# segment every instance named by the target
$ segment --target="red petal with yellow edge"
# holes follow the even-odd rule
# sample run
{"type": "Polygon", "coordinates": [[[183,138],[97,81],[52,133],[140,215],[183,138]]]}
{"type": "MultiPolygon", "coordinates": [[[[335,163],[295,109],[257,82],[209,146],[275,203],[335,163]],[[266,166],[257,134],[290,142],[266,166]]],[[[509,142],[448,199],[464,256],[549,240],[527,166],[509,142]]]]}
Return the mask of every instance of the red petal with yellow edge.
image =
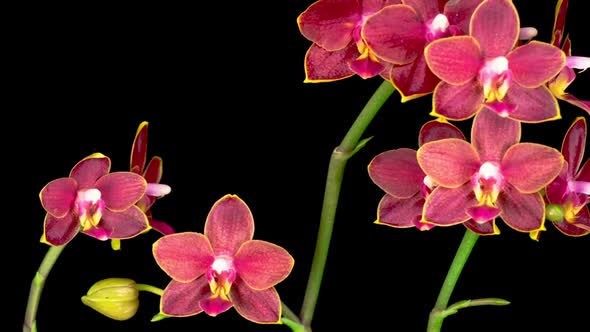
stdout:
{"type": "Polygon", "coordinates": [[[230,291],[229,297],[238,313],[243,317],[253,322],[262,324],[277,323],[280,321],[281,313],[281,304],[279,296],[274,287],[263,290],[254,290],[249,287],[240,279],[236,279],[230,291]]]}
{"type": "Polygon", "coordinates": [[[416,12],[412,7],[404,5],[392,5],[384,8],[366,20],[361,33],[367,45],[378,57],[394,64],[407,64],[415,60],[423,51],[426,42],[425,35],[425,27],[423,23],[416,12]]]}
{"type": "Polygon", "coordinates": [[[590,101],[578,99],[578,98],[570,94],[566,93],[567,94],[560,95],[556,97],[567,102],[575,106],[576,106],[590,114],[590,101]]]}
{"type": "Polygon", "coordinates": [[[401,4],[401,0],[362,0],[358,2],[361,4],[362,10],[363,15],[368,15],[376,12],[386,6],[394,4],[401,4]]]}
{"type": "Polygon", "coordinates": [[[172,280],[164,290],[163,294],[160,301],[160,311],[166,315],[178,317],[183,317],[195,315],[201,313],[203,310],[199,304],[201,300],[209,298],[212,294],[206,277],[204,275],[188,283],[179,282],[172,280]]]}
{"type": "Polygon", "coordinates": [[[144,177],[148,183],[160,183],[161,178],[163,173],[163,162],[161,158],[156,156],[154,156],[150,161],[145,169],[144,173],[143,174],[144,177]]]}
{"type": "Polygon", "coordinates": [[[449,138],[424,144],[417,152],[417,159],[422,170],[438,184],[444,187],[456,188],[464,184],[469,181],[474,173],[478,171],[481,164],[480,160],[475,150],[472,145],[461,139],[449,138]]]}
{"type": "Polygon", "coordinates": [[[231,302],[227,300],[225,300],[220,297],[216,297],[212,298],[206,298],[200,301],[199,304],[203,311],[210,316],[215,317],[220,314],[228,310],[233,306],[231,302]]]}
{"type": "Polygon", "coordinates": [[[561,44],[564,33],[564,29],[566,20],[566,16],[568,4],[569,0],[558,0],[556,6],[555,11],[555,15],[553,29],[552,41],[551,43],[557,47],[561,47],[561,44]]]}
{"type": "Polygon", "coordinates": [[[558,74],[565,65],[565,54],[558,48],[549,44],[536,41],[531,41],[525,45],[518,47],[509,53],[506,57],[508,61],[509,68],[512,73],[514,81],[526,88],[535,88],[547,82],[558,74]]]}
{"type": "Polygon", "coordinates": [[[238,196],[228,194],[221,198],[214,204],[207,217],[204,234],[209,240],[216,255],[227,255],[233,257],[243,243],[253,239],[254,223],[253,217],[249,208],[238,196]]]}
{"type": "Polygon", "coordinates": [[[586,235],[590,233],[590,213],[588,209],[588,206],[584,206],[578,213],[574,223],[570,223],[566,221],[558,222],[553,223],[557,228],[560,231],[566,235],[576,237],[586,235]]]}
{"type": "Polygon", "coordinates": [[[465,140],[465,137],[461,130],[455,126],[441,119],[429,121],[422,126],[419,133],[419,145],[421,146],[429,142],[449,138],[455,138],[465,140]]]}
{"type": "Polygon", "coordinates": [[[500,56],[504,56],[515,46],[518,39],[520,26],[518,14],[511,0],[488,0],[481,3],[475,10],[472,16],[470,24],[470,35],[474,37],[480,44],[484,57],[489,58],[494,58],[500,56]]]}
{"type": "Polygon", "coordinates": [[[572,123],[565,136],[562,144],[561,151],[568,164],[568,173],[569,177],[574,178],[581,164],[584,155],[586,143],[587,129],[586,121],[584,117],[579,117],[572,123]]]}
{"type": "Polygon", "coordinates": [[[413,8],[416,12],[420,18],[423,23],[433,18],[438,14],[442,12],[442,5],[445,1],[421,0],[404,0],[403,3],[413,8]]]}
{"type": "Polygon", "coordinates": [[[44,232],[41,241],[54,246],[58,246],[65,245],[73,239],[79,231],[80,227],[80,224],[73,214],[68,214],[61,218],[57,218],[47,213],[44,222],[44,232]]]}
{"type": "Polygon", "coordinates": [[[151,218],[148,218],[149,224],[154,230],[164,235],[174,234],[175,232],[174,228],[172,227],[168,224],[162,221],[151,218]]]}
{"type": "Polygon", "coordinates": [[[476,222],[472,219],[468,220],[464,224],[467,228],[477,234],[482,235],[494,235],[499,234],[499,230],[498,230],[496,225],[495,224],[495,219],[488,221],[490,222],[480,223],[476,222]]]}
{"type": "Polygon", "coordinates": [[[109,158],[99,153],[94,154],[89,156],[77,163],[70,172],[70,177],[75,179],[78,184],[78,189],[84,189],[93,188],[98,179],[109,173],[111,163],[109,158]]]}
{"type": "Polygon", "coordinates": [[[510,118],[523,122],[535,123],[558,119],[560,118],[559,108],[556,100],[547,87],[543,86],[532,89],[521,87],[517,84],[512,84],[508,90],[506,95],[502,100],[504,103],[511,104],[516,106],[515,110],[510,114],[510,118]]]}
{"type": "Polygon", "coordinates": [[[145,166],[147,152],[148,132],[148,121],[143,121],[139,126],[136,132],[132,147],[130,162],[130,170],[134,171],[135,169],[138,174],[142,172],[145,166]]]}
{"type": "Polygon", "coordinates": [[[472,126],[471,141],[478,153],[482,161],[489,161],[500,162],[508,148],[520,141],[521,135],[521,128],[520,123],[514,120],[500,116],[495,112],[484,107],[476,116],[472,126]]]}
{"type": "Polygon", "coordinates": [[[439,226],[449,226],[465,222],[471,218],[467,213],[467,209],[477,204],[477,201],[473,192],[471,185],[468,183],[458,188],[450,189],[442,187],[437,187],[427,198],[424,206],[423,215],[423,221],[429,222],[439,226]]]}
{"type": "Polygon", "coordinates": [[[96,182],[95,187],[97,189],[101,192],[101,197],[104,202],[107,209],[114,211],[120,211],[125,210],[136,203],[146,192],[147,184],[144,178],[140,175],[130,172],[116,172],[105,175],[96,182]]]}
{"type": "Polygon", "coordinates": [[[474,11],[477,7],[483,0],[463,0],[461,1],[446,1],[444,8],[444,14],[448,19],[450,24],[458,26],[464,34],[469,34],[469,26],[470,20],[474,11]]]}
{"type": "Polygon", "coordinates": [[[391,74],[391,80],[402,96],[402,102],[404,102],[432,93],[440,80],[428,67],[423,52],[411,63],[404,65],[397,65],[392,67],[391,74]]]}
{"type": "Polygon", "coordinates": [[[434,74],[440,78],[444,82],[454,85],[462,85],[474,79],[477,75],[483,61],[481,50],[476,40],[470,36],[456,36],[435,40],[426,47],[424,52],[427,64],[434,74]]]}
{"type": "Polygon", "coordinates": [[[307,51],[305,59],[305,82],[311,83],[318,82],[326,82],[344,79],[352,76],[356,73],[350,68],[350,63],[360,55],[354,43],[352,43],[347,47],[337,51],[327,51],[320,47],[314,44],[307,51]]]}
{"type": "Polygon", "coordinates": [[[420,191],[425,175],[418,163],[416,157],[416,151],[411,149],[401,148],[402,149],[390,150],[382,153],[373,158],[368,167],[368,172],[372,181],[384,191],[393,196],[400,198],[408,198],[420,191]]]}
{"type": "Polygon", "coordinates": [[[127,210],[115,212],[109,211],[107,208],[103,213],[101,220],[97,227],[106,230],[109,238],[118,239],[126,239],[134,237],[148,230],[149,230],[149,224],[146,216],[137,206],[130,206],[127,210]]]}
{"type": "Polygon", "coordinates": [[[580,170],[577,175],[576,180],[590,182],[590,159],[586,161],[580,170]]]}
{"type": "Polygon", "coordinates": [[[293,258],[284,248],[268,242],[256,240],[244,242],[234,257],[234,263],[237,273],[244,282],[253,289],[258,290],[265,289],[273,286],[285,279],[290,273],[294,264],[293,258]]]}
{"type": "Polygon", "coordinates": [[[57,218],[62,218],[71,211],[75,200],[77,196],[77,182],[71,178],[60,178],[50,182],[40,191],[40,199],[43,207],[48,213],[57,218]]]}
{"type": "Polygon", "coordinates": [[[378,215],[376,223],[390,226],[398,228],[408,228],[413,227],[421,220],[422,212],[425,200],[421,192],[419,192],[408,198],[402,199],[389,195],[384,195],[378,206],[378,215]]]}
{"type": "Polygon", "coordinates": [[[502,210],[501,217],[508,226],[518,231],[525,232],[529,232],[538,230],[542,227],[544,218],[544,204],[541,195],[538,193],[525,194],[520,192],[510,184],[506,184],[500,193],[496,202],[497,206],[502,210]]]}
{"type": "Polygon", "coordinates": [[[440,82],[435,89],[433,99],[434,115],[438,115],[453,120],[464,120],[470,118],[482,108],[482,104],[484,100],[483,89],[481,85],[475,79],[465,84],[458,86],[440,82]]]}
{"type": "Polygon", "coordinates": [[[352,40],[352,35],[355,28],[361,21],[361,9],[358,0],[319,0],[312,4],[302,13],[298,16],[297,21],[301,34],[306,38],[329,51],[333,51],[341,49],[347,46],[352,40]]]}
{"type": "Polygon", "coordinates": [[[501,162],[501,170],[502,174],[508,182],[522,193],[534,193],[546,186],[558,176],[562,168],[564,160],[560,152],[555,149],[540,144],[532,143],[519,143],[509,148],[501,162]]]}
{"type": "Polygon", "coordinates": [[[83,231],[83,233],[92,237],[99,240],[104,241],[108,240],[110,238],[112,231],[112,229],[106,230],[108,229],[100,228],[94,228],[94,227],[87,230],[83,231]]]}
{"type": "Polygon", "coordinates": [[[191,232],[186,232],[168,235],[160,238],[153,245],[153,255],[158,265],[169,275],[175,280],[182,282],[188,282],[193,280],[204,274],[214,261],[214,253],[209,241],[203,234],[191,232]]]}
{"type": "Polygon", "coordinates": [[[567,194],[569,190],[568,188],[567,171],[568,167],[567,162],[564,162],[562,169],[559,175],[550,183],[549,183],[545,189],[545,194],[547,199],[549,203],[556,204],[562,204],[571,196],[567,194]]]}

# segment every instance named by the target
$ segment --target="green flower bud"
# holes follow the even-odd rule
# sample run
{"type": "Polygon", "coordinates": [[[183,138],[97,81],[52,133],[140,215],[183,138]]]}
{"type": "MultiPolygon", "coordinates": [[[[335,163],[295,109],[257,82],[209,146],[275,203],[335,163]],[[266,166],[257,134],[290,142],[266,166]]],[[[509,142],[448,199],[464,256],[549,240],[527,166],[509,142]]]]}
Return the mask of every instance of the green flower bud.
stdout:
{"type": "Polygon", "coordinates": [[[560,205],[554,204],[547,204],[546,207],[546,219],[552,222],[560,222],[564,220],[565,213],[565,209],[560,205]]]}
{"type": "Polygon", "coordinates": [[[139,293],[135,281],[124,278],[109,278],[97,282],[88,290],[87,295],[81,298],[82,302],[100,313],[114,320],[126,320],[134,316],[138,309],[139,303],[138,297],[139,293]]]}

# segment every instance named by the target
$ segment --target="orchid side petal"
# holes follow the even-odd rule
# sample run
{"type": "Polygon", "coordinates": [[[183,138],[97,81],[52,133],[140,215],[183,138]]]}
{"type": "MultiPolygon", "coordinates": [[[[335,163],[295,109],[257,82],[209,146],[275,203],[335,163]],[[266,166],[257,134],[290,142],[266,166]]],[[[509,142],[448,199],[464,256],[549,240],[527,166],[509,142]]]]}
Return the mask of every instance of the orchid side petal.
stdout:
{"type": "Polygon", "coordinates": [[[71,178],[60,178],[50,182],[41,190],[39,195],[43,208],[50,214],[57,218],[63,218],[66,214],[72,210],[77,193],[77,182],[71,178]]]}
{"type": "Polygon", "coordinates": [[[500,116],[487,108],[483,108],[476,116],[473,123],[471,134],[471,141],[480,156],[481,160],[499,162],[508,148],[513,145],[519,142],[521,137],[521,128],[520,123],[514,120],[500,116]]]}
{"type": "Polygon", "coordinates": [[[443,117],[452,120],[465,120],[471,117],[479,111],[483,106],[484,96],[482,87],[475,79],[465,84],[458,86],[440,82],[435,89],[433,99],[433,115],[443,117]]]}
{"type": "Polygon", "coordinates": [[[459,1],[446,1],[444,8],[444,13],[447,18],[448,16],[449,22],[453,25],[458,26],[464,34],[469,33],[469,26],[470,20],[474,11],[477,7],[483,0],[463,0],[459,1]]]}
{"type": "Polygon", "coordinates": [[[558,0],[556,6],[555,11],[555,15],[554,19],[552,39],[551,43],[557,47],[561,47],[561,44],[565,29],[566,16],[568,4],[569,0],[558,0]]]}
{"type": "Polygon", "coordinates": [[[535,123],[553,120],[561,118],[560,113],[559,106],[556,99],[546,86],[542,86],[532,89],[521,87],[517,84],[512,84],[502,102],[517,106],[509,116],[513,119],[523,122],[531,123],[535,123]]]}
{"type": "Polygon", "coordinates": [[[545,83],[555,76],[561,71],[565,64],[565,53],[558,48],[550,44],[536,41],[531,41],[525,45],[518,47],[509,53],[506,57],[508,60],[509,68],[512,73],[514,81],[526,88],[535,88],[545,83]]]}
{"type": "Polygon", "coordinates": [[[399,198],[407,198],[419,192],[425,175],[418,164],[416,157],[416,151],[411,149],[403,148],[402,149],[390,150],[382,153],[373,158],[368,167],[368,172],[372,181],[383,190],[389,194],[399,198]]]}
{"type": "Polygon", "coordinates": [[[472,145],[461,139],[450,138],[431,142],[424,144],[417,152],[418,163],[424,172],[437,183],[443,187],[454,188],[458,187],[469,181],[472,175],[477,172],[481,164],[480,160],[475,150],[472,145]]]}
{"type": "Polygon", "coordinates": [[[517,11],[511,0],[488,0],[483,2],[475,9],[470,22],[470,35],[474,37],[480,44],[483,53],[486,58],[493,58],[506,55],[516,44],[518,39],[520,23],[517,11]]]}
{"type": "Polygon", "coordinates": [[[214,261],[215,257],[211,245],[208,240],[203,234],[191,232],[186,232],[168,235],[160,238],[153,245],[153,254],[156,261],[160,268],[174,279],[180,282],[190,282],[203,275],[214,261]]]}
{"type": "Polygon", "coordinates": [[[472,36],[454,36],[433,41],[425,48],[424,52],[427,64],[431,71],[443,81],[453,85],[462,85],[474,79],[477,75],[483,60],[479,44],[472,36]]]}
{"type": "Polygon", "coordinates": [[[390,73],[390,78],[393,84],[401,95],[401,99],[402,103],[415,99],[433,92],[440,79],[428,68],[423,52],[412,62],[408,64],[392,66],[390,73]]]}
{"type": "Polygon", "coordinates": [[[569,128],[564,138],[561,149],[563,155],[568,164],[568,170],[567,174],[572,178],[574,178],[581,164],[585,149],[587,134],[587,127],[585,117],[577,117],[569,128]]]}
{"type": "Polygon", "coordinates": [[[519,143],[509,148],[503,158],[501,164],[501,170],[502,174],[508,182],[522,193],[534,193],[546,186],[558,176],[562,168],[564,160],[560,152],[555,149],[540,144],[532,143],[519,143]]]}
{"type": "Polygon", "coordinates": [[[268,288],[264,290],[253,290],[238,278],[231,289],[229,296],[236,310],[242,317],[259,324],[274,324],[280,321],[282,307],[279,296],[274,287],[268,288]]]}
{"type": "Polygon", "coordinates": [[[203,311],[199,304],[201,300],[209,298],[212,295],[205,275],[190,282],[184,283],[173,280],[168,284],[164,291],[160,301],[160,312],[164,313],[165,315],[177,317],[185,317],[195,315],[200,313],[203,311]]]}
{"type": "Polygon", "coordinates": [[[408,198],[402,199],[390,195],[386,195],[379,201],[376,224],[386,225],[398,228],[405,228],[414,227],[416,223],[420,221],[425,200],[422,194],[419,192],[408,198]]]}
{"type": "Polygon", "coordinates": [[[56,246],[61,246],[70,242],[80,230],[80,225],[76,218],[71,214],[67,214],[61,218],[57,218],[48,213],[45,218],[44,223],[44,229],[41,242],[56,246]]]}
{"type": "Polygon", "coordinates": [[[498,207],[502,209],[501,217],[506,224],[517,231],[526,232],[539,231],[543,226],[545,207],[541,195],[537,193],[524,194],[509,184],[507,184],[499,195],[496,203],[498,207]]]}
{"type": "Polygon", "coordinates": [[[352,76],[355,74],[349,66],[350,63],[359,56],[359,52],[353,42],[349,46],[337,51],[327,51],[314,43],[308,50],[305,57],[305,78],[304,82],[309,83],[314,83],[327,82],[344,79],[352,76]]]}
{"type": "Polygon", "coordinates": [[[469,183],[460,187],[451,189],[442,187],[435,188],[426,199],[424,206],[422,222],[431,223],[440,226],[449,226],[465,222],[471,218],[467,213],[468,208],[477,204],[477,200],[469,183]]]}
{"type": "Polygon", "coordinates": [[[274,286],[285,279],[290,273],[294,264],[294,259],[284,248],[268,242],[257,240],[244,242],[234,257],[234,263],[237,273],[244,282],[251,288],[255,290],[262,290],[274,286]]]}
{"type": "Polygon", "coordinates": [[[460,129],[448,122],[443,119],[439,118],[439,119],[429,121],[422,126],[419,132],[419,147],[429,142],[449,138],[455,138],[459,139],[466,140],[465,136],[460,129]]]}
{"type": "Polygon", "coordinates": [[[240,246],[247,241],[252,240],[254,231],[254,222],[252,214],[248,206],[238,196],[229,194],[224,196],[216,202],[214,204],[207,217],[204,234],[207,236],[216,255],[223,255],[234,256],[240,246]]]}
{"type": "MultiPolygon", "coordinates": [[[[103,229],[107,230],[108,237],[115,239],[126,239],[134,237],[150,229],[150,225],[146,216],[137,206],[132,206],[127,209],[122,211],[114,212],[107,209],[103,213],[101,220],[97,228],[103,229]]],[[[85,230],[84,233],[88,233],[85,230]]]]}
{"type": "Polygon", "coordinates": [[[125,210],[134,204],[146,193],[147,183],[141,175],[130,172],[116,172],[105,175],[96,181],[95,188],[99,190],[106,207],[107,208],[113,211],[120,211],[125,210]]]}

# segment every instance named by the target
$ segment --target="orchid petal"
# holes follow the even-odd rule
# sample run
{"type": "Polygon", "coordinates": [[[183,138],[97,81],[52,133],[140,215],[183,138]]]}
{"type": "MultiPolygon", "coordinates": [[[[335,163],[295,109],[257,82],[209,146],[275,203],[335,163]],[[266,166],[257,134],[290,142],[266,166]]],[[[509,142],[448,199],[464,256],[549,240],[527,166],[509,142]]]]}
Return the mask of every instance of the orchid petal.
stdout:
{"type": "Polygon", "coordinates": [[[574,70],[566,66],[562,68],[558,75],[555,78],[548,82],[548,86],[550,90],[557,98],[561,98],[561,96],[567,94],[565,91],[569,86],[576,78],[576,74],[574,70]]]}
{"type": "Polygon", "coordinates": [[[590,159],[588,160],[587,160],[581,168],[576,177],[576,180],[590,182],[590,159]]]}
{"type": "Polygon", "coordinates": [[[549,183],[545,189],[547,199],[549,203],[556,204],[560,204],[564,203],[567,198],[569,189],[568,188],[567,174],[568,170],[568,163],[564,162],[562,169],[559,175],[550,183],[549,183]]]}
{"type": "Polygon", "coordinates": [[[411,149],[403,148],[401,149],[387,151],[380,154],[373,158],[368,167],[369,176],[374,183],[390,195],[400,198],[406,198],[410,197],[420,190],[425,175],[418,164],[416,157],[416,151],[411,149]]]}
{"type": "Polygon", "coordinates": [[[513,84],[509,89],[506,95],[503,99],[503,102],[517,106],[515,109],[510,115],[511,118],[522,122],[534,123],[558,119],[560,118],[559,107],[555,98],[551,93],[546,86],[542,86],[532,89],[520,87],[518,84],[513,84]]]}
{"type": "Polygon", "coordinates": [[[239,276],[249,287],[255,290],[262,290],[273,286],[285,279],[290,273],[294,264],[293,258],[284,248],[268,242],[257,240],[244,242],[234,257],[234,265],[239,276]]]}
{"type": "Polygon", "coordinates": [[[520,141],[521,133],[521,128],[520,123],[511,119],[502,117],[487,108],[483,108],[476,116],[472,126],[471,141],[480,156],[481,160],[499,162],[508,148],[520,141]]]}
{"type": "Polygon", "coordinates": [[[587,132],[587,127],[585,117],[577,117],[569,128],[564,138],[561,149],[563,155],[569,166],[567,174],[572,178],[574,178],[581,164],[585,149],[587,132]]]}
{"type": "Polygon", "coordinates": [[[465,35],[469,32],[469,26],[470,20],[474,11],[477,7],[483,0],[462,0],[460,1],[447,1],[444,7],[444,13],[447,18],[448,16],[449,22],[453,25],[458,26],[465,35]]]}
{"type": "Polygon", "coordinates": [[[220,314],[230,309],[233,305],[231,302],[220,297],[214,297],[212,298],[206,298],[199,301],[199,305],[203,310],[207,314],[212,317],[215,317],[220,314]]]}
{"type": "Polygon", "coordinates": [[[566,235],[571,236],[577,237],[589,234],[590,232],[590,214],[588,206],[584,206],[576,215],[575,223],[570,223],[566,221],[552,223],[557,227],[557,229],[566,235]]]}
{"type": "Polygon", "coordinates": [[[519,31],[519,35],[518,39],[521,41],[528,41],[532,39],[538,35],[538,31],[536,28],[532,27],[521,27],[519,31]]]}
{"type": "Polygon", "coordinates": [[[359,2],[361,6],[362,10],[362,14],[367,16],[374,13],[387,6],[395,4],[401,4],[402,0],[360,0],[359,2]]]}
{"type": "Polygon", "coordinates": [[[491,206],[483,205],[478,206],[472,206],[467,209],[467,214],[477,223],[486,223],[493,220],[501,214],[501,209],[491,206]]]}
{"type": "Polygon", "coordinates": [[[501,172],[507,181],[522,193],[534,193],[546,186],[557,177],[561,170],[564,162],[563,157],[560,152],[555,149],[540,144],[532,143],[519,143],[509,148],[503,158],[501,164],[501,172]]]}
{"type": "Polygon", "coordinates": [[[99,153],[95,153],[85,158],[76,164],[71,171],[69,177],[74,178],[78,184],[78,189],[87,189],[93,187],[96,181],[103,176],[109,173],[111,164],[111,162],[109,158],[99,153]]]}
{"type": "Polygon", "coordinates": [[[426,41],[424,33],[425,28],[417,13],[412,7],[404,5],[392,5],[384,8],[375,14],[367,18],[364,25],[361,33],[363,38],[367,45],[378,57],[394,64],[407,64],[413,61],[422,53],[426,41]]]}
{"type": "Polygon", "coordinates": [[[495,219],[493,219],[487,222],[483,223],[479,223],[471,219],[467,221],[464,224],[467,228],[477,234],[482,235],[495,235],[500,234],[500,232],[495,223],[495,219]]]}
{"type": "Polygon", "coordinates": [[[441,12],[441,8],[439,8],[440,3],[439,1],[425,0],[404,0],[403,3],[413,8],[416,12],[420,18],[423,23],[434,17],[441,12]]]}
{"type": "Polygon", "coordinates": [[[77,194],[77,182],[71,178],[61,178],[49,182],[41,191],[39,195],[43,208],[50,214],[57,218],[61,218],[65,217],[67,213],[71,211],[77,194]]]}
{"type": "Polygon", "coordinates": [[[362,55],[350,62],[349,66],[357,75],[364,79],[372,78],[378,75],[384,71],[386,67],[382,63],[377,60],[373,60],[370,56],[366,55],[362,55]]]}
{"type": "Polygon", "coordinates": [[[427,64],[434,74],[447,83],[454,85],[462,85],[474,79],[477,75],[483,60],[478,42],[470,36],[454,36],[433,41],[425,48],[424,52],[427,64]]]}
{"type": "Polygon", "coordinates": [[[560,47],[565,28],[566,16],[568,4],[569,0],[558,0],[556,6],[555,10],[555,14],[552,39],[551,43],[556,46],[560,47]]]}
{"type": "Polygon", "coordinates": [[[501,217],[508,226],[518,231],[525,232],[530,232],[540,230],[543,225],[545,207],[541,195],[537,193],[524,194],[510,184],[506,184],[503,190],[499,195],[496,204],[502,211],[501,217]]]}
{"type": "MultiPolygon", "coordinates": [[[[108,238],[119,239],[126,239],[134,237],[150,229],[148,220],[145,214],[136,206],[132,206],[125,210],[114,212],[107,209],[103,213],[100,224],[96,227],[107,230],[108,238]]],[[[88,233],[85,230],[84,233],[88,233]]]]}
{"type": "Polygon", "coordinates": [[[584,71],[590,67],[590,57],[572,56],[567,56],[565,65],[569,68],[573,68],[578,69],[584,71]]]}
{"type": "Polygon", "coordinates": [[[252,240],[254,231],[254,222],[252,214],[248,206],[238,196],[227,194],[216,202],[211,209],[207,217],[204,234],[209,240],[216,255],[224,255],[233,256],[244,242],[252,240]]]}
{"type": "Polygon", "coordinates": [[[390,79],[402,97],[401,99],[402,103],[432,93],[440,80],[428,67],[423,52],[411,63],[404,65],[397,65],[392,67],[390,79]]]}
{"type": "Polygon", "coordinates": [[[470,34],[480,43],[483,54],[486,58],[493,58],[506,55],[517,43],[519,32],[519,19],[517,11],[511,0],[488,0],[481,3],[475,10],[472,16],[470,24],[470,34]]]}
{"type": "Polygon", "coordinates": [[[206,276],[204,275],[188,283],[184,283],[173,280],[170,282],[164,290],[160,303],[160,310],[164,315],[179,317],[183,317],[195,315],[201,313],[203,310],[199,304],[201,300],[209,298],[212,295],[210,289],[206,276]]]}
{"type": "Polygon", "coordinates": [[[130,172],[115,172],[106,175],[97,180],[95,186],[101,193],[101,197],[108,209],[114,211],[120,211],[125,210],[136,203],[146,192],[147,184],[144,178],[138,174],[130,172]]]}
{"type": "Polygon", "coordinates": [[[203,234],[191,232],[185,232],[168,235],[160,238],[153,245],[153,255],[158,265],[169,275],[175,280],[182,282],[190,282],[203,275],[214,261],[215,257],[209,240],[203,234]]]}
{"type": "Polygon", "coordinates": [[[144,171],[143,176],[148,183],[160,183],[163,172],[163,162],[160,157],[154,156],[150,161],[144,171]]]}
{"type": "Polygon", "coordinates": [[[329,51],[333,51],[341,49],[347,46],[353,39],[353,31],[357,25],[361,20],[361,9],[357,0],[319,0],[310,5],[307,9],[298,16],[297,21],[298,26],[302,35],[306,38],[323,48],[329,51]]]}
{"type": "Polygon", "coordinates": [[[450,138],[427,143],[422,146],[417,152],[417,156],[418,162],[423,171],[437,183],[444,187],[455,188],[460,186],[469,181],[472,175],[477,172],[481,164],[480,160],[473,146],[465,141],[460,139],[450,138]]]}
{"type": "Polygon", "coordinates": [[[435,89],[433,99],[433,115],[441,116],[453,120],[464,120],[470,118],[480,110],[483,106],[482,104],[484,100],[483,88],[475,79],[465,84],[458,86],[440,82],[435,89]]]}
{"type": "Polygon", "coordinates": [[[99,228],[94,227],[89,229],[81,232],[83,232],[83,233],[101,241],[105,241],[109,239],[111,237],[112,229],[109,229],[99,228]]]}
{"type": "Polygon", "coordinates": [[[556,97],[569,103],[585,111],[589,114],[590,114],[590,101],[585,100],[581,100],[574,96],[570,94],[566,93],[567,94],[557,95],[556,97]]]}
{"type": "Polygon", "coordinates": [[[429,121],[422,126],[419,133],[419,147],[429,142],[449,138],[455,138],[459,139],[466,140],[465,136],[460,129],[444,120],[445,119],[438,119],[429,121]]]}
{"type": "Polygon", "coordinates": [[[237,312],[243,317],[253,322],[262,324],[277,323],[280,321],[281,313],[281,304],[279,296],[274,287],[268,288],[264,290],[253,290],[238,278],[231,289],[229,296],[237,312]]]}
{"type": "Polygon", "coordinates": [[[44,230],[41,241],[54,246],[61,246],[66,244],[74,238],[79,231],[80,225],[76,218],[71,214],[67,214],[61,218],[57,218],[48,213],[47,212],[44,222],[44,230]]]}
{"type": "Polygon", "coordinates": [[[136,132],[132,147],[130,162],[130,170],[137,170],[137,173],[141,173],[144,169],[145,165],[147,152],[148,134],[148,121],[143,121],[139,126],[136,132]]]}
{"type": "Polygon", "coordinates": [[[380,201],[378,207],[378,216],[375,223],[400,228],[405,228],[414,227],[416,223],[420,221],[425,200],[421,192],[419,192],[408,198],[402,199],[389,195],[385,195],[380,201]]]}
{"type": "Polygon", "coordinates": [[[531,41],[525,45],[518,47],[509,53],[506,57],[508,60],[509,68],[512,73],[514,81],[526,88],[535,88],[545,83],[555,76],[561,71],[565,64],[565,54],[558,48],[549,44],[536,41],[531,41]]]}
{"type": "Polygon", "coordinates": [[[471,218],[467,213],[468,208],[477,204],[477,201],[473,192],[471,185],[468,183],[460,187],[451,189],[442,187],[436,187],[426,199],[423,212],[423,222],[431,223],[440,226],[449,226],[465,222],[471,218]]]}
{"type": "Polygon", "coordinates": [[[327,51],[314,43],[308,50],[305,57],[305,83],[327,82],[344,79],[355,75],[354,71],[350,68],[349,64],[360,55],[354,43],[351,43],[349,46],[337,51],[327,51]]]}
{"type": "Polygon", "coordinates": [[[151,218],[148,218],[149,225],[156,231],[163,235],[165,235],[174,234],[175,232],[174,228],[165,222],[151,218]]]}

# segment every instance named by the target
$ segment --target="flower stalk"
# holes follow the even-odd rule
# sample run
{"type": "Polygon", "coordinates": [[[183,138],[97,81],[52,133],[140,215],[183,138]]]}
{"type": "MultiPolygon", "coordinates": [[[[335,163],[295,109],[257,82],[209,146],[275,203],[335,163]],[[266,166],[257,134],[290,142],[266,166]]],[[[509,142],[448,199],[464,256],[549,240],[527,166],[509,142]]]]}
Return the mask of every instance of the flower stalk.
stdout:
{"type": "Polygon", "coordinates": [[[382,106],[395,90],[392,84],[388,81],[384,81],[369,100],[351,127],[340,144],[332,153],[329,165],[317,239],[309,277],[300,316],[301,322],[305,327],[306,331],[311,331],[311,323],[318,297],[333,229],[336,212],[344,171],[348,159],[367,143],[367,139],[361,141],[362,136],[366,129],[382,106]]]}
{"type": "Polygon", "coordinates": [[[51,246],[45,256],[33,279],[30,290],[23,327],[23,332],[36,332],[36,316],[42,291],[49,273],[65,247],[65,245],[60,246],[51,246]]]}

